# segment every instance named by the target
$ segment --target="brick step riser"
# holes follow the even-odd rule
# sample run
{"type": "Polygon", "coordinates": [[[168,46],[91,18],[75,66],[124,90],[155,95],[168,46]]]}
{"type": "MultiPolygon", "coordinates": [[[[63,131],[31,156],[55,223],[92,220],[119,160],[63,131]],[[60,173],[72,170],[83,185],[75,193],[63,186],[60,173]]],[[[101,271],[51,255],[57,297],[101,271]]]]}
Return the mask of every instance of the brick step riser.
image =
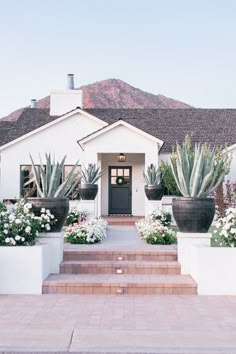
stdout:
{"type": "Polygon", "coordinates": [[[132,267],[134,268],[113,267],[89,267],[91,266],[86,267],[82,267],[78,265],[74,266],[66,266],[62,265],[60,268],[60,273],[63,274],[117,274],[118,277],[120,273],[117,273],[117,269],[122,271],[121,275],[122,274],[142,274],[175,275],[179,275],[180,273],[180,267],[167,268],[147,268],[149,267],[142,268],[138,268],[132,267]]]}
{"type": "MultiPolygon", "coordinates": [[[[95,254],[66,254],[64,253],[63,261],[68,261],[118,261],[118,257],[117,255],[113,255],[107,254],[108,255],[96,253],[98,254],[95,254]]],[[[146,254],[143,255],[124,255],[126,256],[120,255],[124,258],[120,262],[122,265],[122,261],[152,261],[150,262],[157,261],[177,261],[177,255],[157,255],[153,256],[146,254]]]]}
{"type": "Polygon", "coordinates": [[[149,288],[147,284],[145,287],[136,287],[128,286],[130,287],[108,286],[72,286],[43,286],[43,294],[76,294],[99,295],[150,295],[154,294],[169,295],[197,295],[197,287],[169,287],[171,286],[165,287],[154,287],[153,285],[149,288]]]}

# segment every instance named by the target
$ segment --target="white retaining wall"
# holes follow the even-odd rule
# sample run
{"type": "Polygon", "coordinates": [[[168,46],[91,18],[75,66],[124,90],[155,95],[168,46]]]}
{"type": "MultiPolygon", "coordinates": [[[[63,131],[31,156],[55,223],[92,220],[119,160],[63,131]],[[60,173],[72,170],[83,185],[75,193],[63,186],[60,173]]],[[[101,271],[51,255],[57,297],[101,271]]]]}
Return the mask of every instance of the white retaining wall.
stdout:
{"type": "Polygon", "coordinates": [[[198,295],[236,295],[236,283],[235,279],[236,259],[236,248],[224,247],[210,247],[211,234],[201,234],[177,233],[178,241],[178,259],[181,265],[181,273],[191,275],[198,285],[198,295]]]}
{"type": "Polygon", "coordinates": [[[50,259],[47,245],[43,245],[27,246],[18,246],[14,247],[2,246],[0,248],[0,294],[42,294],[42,282],[50,274],[50,259]]]}

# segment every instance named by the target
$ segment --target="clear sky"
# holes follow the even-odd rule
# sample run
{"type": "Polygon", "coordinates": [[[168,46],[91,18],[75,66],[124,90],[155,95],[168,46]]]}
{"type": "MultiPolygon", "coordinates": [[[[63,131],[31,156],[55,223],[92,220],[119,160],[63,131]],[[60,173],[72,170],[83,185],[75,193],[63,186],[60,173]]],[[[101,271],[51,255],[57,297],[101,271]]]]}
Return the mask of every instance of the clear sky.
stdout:
{"type": "Polygon", "coordinates": [[[183,101],[196,107],[225,108],[236,108],[236,0],[56,0],[0,0],[0,117],[29,104],[31,98],[41,98],[49,94],[51,89],[64,89],[67,73],[74,73],[76,77],[76,86],[110,78],[119,78],[134,86],[155,94],[162,94],[183,101]]]}

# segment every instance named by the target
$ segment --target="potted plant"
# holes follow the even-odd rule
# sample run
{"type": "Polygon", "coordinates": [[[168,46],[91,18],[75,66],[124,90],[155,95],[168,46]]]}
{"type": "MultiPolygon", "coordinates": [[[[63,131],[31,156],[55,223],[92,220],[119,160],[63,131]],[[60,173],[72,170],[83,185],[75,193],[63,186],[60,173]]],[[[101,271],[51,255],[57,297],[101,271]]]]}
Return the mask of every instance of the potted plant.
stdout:
{"type": "Polygon", "coordinates": [[[98,190],[98,186],[96,183],[101,177],[102,176],[102,172],[99,167],[96,167],[96,164],[93,164],[89,163],[87,169],[84,165],[81,171],[81,183],[79,186],[79,194],[82,200],[94,200],[96,197],[98,190]]]}
{"type": "Polygon", "coordinates": [[[229,171],[231,157],[223,147],[211,147],[207,144],[195,144],[193,149],[190,138],[186,135],[182,148],[178,143],[171,156],[171,166],[172,172],[179,190],[183,197],[173,198],[173,214],[180,231],[185,232],[192,232],[207,233],[213,220],[215,212],[215,202],[214,198],[210,197],[213,192],[222,182],[225,176],[229,171]]]}
{"type": "Polygon", "coordinates": [[[164,193],[164,192],[163,188],[161,184],[162,174],[160,169],[156,167],[152,164],[150,164],[147,169],[146,174],[144,171],[143,174],[146,183],[145,188],[145,193],[149,201],[150,200],[161,200],[164,193]]]}
{"type": "MultiPolygon", "coordinates": [[[[41,163],[37,166],[30,155],[34,177],[37,188],[38,198],[26,198],[33,206],[33,210],[38,216],[42,209],[50,210],[57,220],[57,222],[51,227],[51,232],[57,232],[61,231],[67,216],[69,209],[69,199],[67,198],[79,184],[80,180],[79,174],[75,172],[78,163],[77,161],[64,181],[62,180],[63,172],[66,157],[65,155],[61,162],[56,162],[54,158],[52,159],[50,154],[45,154],[46,166],[41,163]]],[[[26,183],[30,183],[33,181],[31,180],[26,183]]]]}

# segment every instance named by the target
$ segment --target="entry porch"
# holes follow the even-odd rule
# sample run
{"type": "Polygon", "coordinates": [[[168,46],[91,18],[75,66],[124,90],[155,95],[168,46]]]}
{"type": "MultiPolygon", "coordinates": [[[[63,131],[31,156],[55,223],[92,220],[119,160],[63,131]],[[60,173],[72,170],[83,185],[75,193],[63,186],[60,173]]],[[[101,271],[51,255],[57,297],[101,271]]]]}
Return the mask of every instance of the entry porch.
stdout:
{"type": "Polygon", "coordinates": [[[147,209],[147,200],[144,190],[144,183],[143,172],[151,164],[158,165],[158,159],[159,151],[163,143],[162,141],[123,121],[120,120],[115,123],[108,126],[90,135],[79,141],[80,145],[83,150],[83,159],[84,163],[94,163],[102,169],[103,174],[98,183],[98,193],[95,205],[95,213],[97,216],[108,215],[123,215],[144,216],[147,209]]]}

